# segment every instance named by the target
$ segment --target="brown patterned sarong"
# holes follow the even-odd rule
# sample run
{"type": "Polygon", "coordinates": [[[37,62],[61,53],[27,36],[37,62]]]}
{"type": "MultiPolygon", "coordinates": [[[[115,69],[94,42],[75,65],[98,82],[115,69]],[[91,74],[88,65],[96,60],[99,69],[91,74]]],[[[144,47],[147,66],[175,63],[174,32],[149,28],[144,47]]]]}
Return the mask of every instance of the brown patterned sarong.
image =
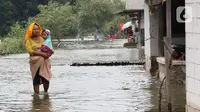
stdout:
{"type": "MultiPolygon", "coordinates": [[[[52,76],[51,69],[50,59],[44,59],[43,57],[39,56],[30,56],[30,69],[32,76],[32,78],[34,81],[36,74],[40,76],[47,80],[47,81],[51,81],[50,80],[52,76]],[[37,73],[38,69],[39,71],[38,73],[40,74],[37,74],[37,73]]],[[[41,81],[42,83],[42,78],[41,81]]]]}

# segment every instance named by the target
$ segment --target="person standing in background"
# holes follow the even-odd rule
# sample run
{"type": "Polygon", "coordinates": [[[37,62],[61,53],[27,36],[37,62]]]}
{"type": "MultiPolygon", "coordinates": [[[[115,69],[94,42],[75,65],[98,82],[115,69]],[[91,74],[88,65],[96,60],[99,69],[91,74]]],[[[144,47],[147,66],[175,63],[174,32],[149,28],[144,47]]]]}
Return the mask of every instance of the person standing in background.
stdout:
{"type": "Polygon", "coordinates": [[[113,40],[115,37],[115,33],[113,27],[111,27],[109,31],[110,37],[110,41],[114,41],[113,40]]]}

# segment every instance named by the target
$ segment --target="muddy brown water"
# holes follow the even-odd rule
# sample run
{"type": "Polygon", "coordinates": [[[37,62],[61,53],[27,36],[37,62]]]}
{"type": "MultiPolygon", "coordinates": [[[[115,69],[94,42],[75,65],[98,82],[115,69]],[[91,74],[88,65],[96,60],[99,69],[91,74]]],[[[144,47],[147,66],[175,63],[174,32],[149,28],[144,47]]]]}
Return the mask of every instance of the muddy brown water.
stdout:
{"type": "MultiPolygon", "coordinates": [[[[136,49],[117,48],[95,49],[80,49],[66,50],[60,49],[55,51],[55,55],[53,55],[51,59],[53,76],[50,85],[49,94],[43,93],[43,89],[41,85],[41,92],[39,96],[34,96],[33,93],[31,76],[29,71],[28,58],[28,54],[20,54],[0,57],[0,112],[71,112],[157,112],[157,109],[159,81],[148,74],[144,71],[143,66],[138,66],[134,65],[128,66],[92,66],[84,67],[85,66],[78,67],[69,65],[73,62],[77,62],[112,61],[133,61],[138,59],[138,50],[136,49]]],[[[172,85],[173,101],[174,112],[184,112],[185,96],[184,87],[177,85],[172,85]]],[[[124,41],[115,40],[114,43],[118,46],[122,46],[124,41]]],[[[167,109],[165,105],[167,100],[163,99],[162,101],[163,107],[163,112],[167,109]]],[[[111,44],[107,44],[109,47],[111,44]]]]}

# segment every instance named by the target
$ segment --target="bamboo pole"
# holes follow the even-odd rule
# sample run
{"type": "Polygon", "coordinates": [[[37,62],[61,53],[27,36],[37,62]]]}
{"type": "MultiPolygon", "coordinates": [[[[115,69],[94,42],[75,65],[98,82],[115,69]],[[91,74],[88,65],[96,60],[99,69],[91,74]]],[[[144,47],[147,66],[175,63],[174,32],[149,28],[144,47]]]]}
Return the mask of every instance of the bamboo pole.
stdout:
{"type": "Polygon", "coordinates": [[[170,85],[170,71],[169,71],[171,60],[171,45],[172,29],[171,31],[172,27],[171,11],[171,0],[167,0],[166,3],[166,9],[167,13],[166,11],[167,28],[167,35],[164,39],[165,45],[165,50],[164,48],[165,54],[164,52],[165,58],[165,77],[166,75],[165,87],[167,95],[168,108],[168,112],[172,112],[171,96],[170,91],[171,90],[170,85]]]}

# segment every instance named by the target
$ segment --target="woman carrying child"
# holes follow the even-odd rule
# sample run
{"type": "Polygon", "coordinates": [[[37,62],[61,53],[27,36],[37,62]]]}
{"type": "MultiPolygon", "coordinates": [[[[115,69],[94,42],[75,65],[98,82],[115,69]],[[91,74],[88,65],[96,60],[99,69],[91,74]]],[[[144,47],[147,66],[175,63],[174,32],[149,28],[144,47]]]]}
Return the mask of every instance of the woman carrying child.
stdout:
{"type": "Polygon", "coordinates": [[[26,33],[26,37],[24,41],[24,42],[26,49],[30,56],[30,62],[29,60],[30,66],[30,70],[32,75],[33,85],[34,90],[35,94],[39,94],[39,85],[42,84],[43,84],[44,90],[46,92],[48,92],[49,84],[52,74],[51,73],[51,68],[50,61],[49,57],[54,53],[52,53],[45,49],[47,48],[43,48],[43,42],[45,42],[43,38],[41,36],[42,30],[39,24],[35,22],[29,26],[27,31],[26,33]],[[42,51],[44,50],[48,51],[46,52],[42,51]],[[37,49],[40,48],[41,48],[41,50],[37,49]]]}

